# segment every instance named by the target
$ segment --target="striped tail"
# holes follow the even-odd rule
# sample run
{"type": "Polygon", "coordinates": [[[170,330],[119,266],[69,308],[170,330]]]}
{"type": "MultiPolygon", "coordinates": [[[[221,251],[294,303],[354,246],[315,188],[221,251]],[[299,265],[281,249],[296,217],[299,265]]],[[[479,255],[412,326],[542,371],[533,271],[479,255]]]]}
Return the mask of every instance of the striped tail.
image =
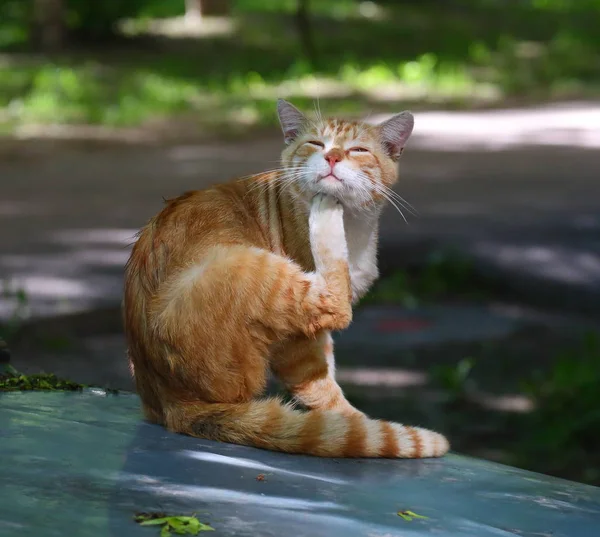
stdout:
{"type": "Polygon", "coordinates": [[[275,399],[267,399],[238,404],[179,403],[165,412],[166,426],[173,431],[201,438],[261,448],[269,450],[326,457],[422,458],[443,456],[449,449],[449,443],[443,435],[425,429],[371,419],[360,413],[348,415],[326,410],[300,411],[275,399]]]}

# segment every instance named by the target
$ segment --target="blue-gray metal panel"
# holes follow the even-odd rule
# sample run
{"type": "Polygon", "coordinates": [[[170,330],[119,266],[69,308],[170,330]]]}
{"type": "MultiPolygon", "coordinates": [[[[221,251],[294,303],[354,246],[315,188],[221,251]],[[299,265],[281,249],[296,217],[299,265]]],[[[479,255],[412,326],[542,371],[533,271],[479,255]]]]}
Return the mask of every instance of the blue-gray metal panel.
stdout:
{"type": "Polygon", "coordinates": [[[600,537],[600,489],[453,454],[438,460],[334,460],[282,454],[200,440],[171,433],[142,421],[137,396],[125,394],[105,396],[101,391],[89,390],[83,393],[33,392],[0,394],[0,535],[8,537],[28,535],[85,537],[89,536],[150,537],[159,533],[157,529],[140,527],[131,520],[136,511],[165,511],[175,514],[197,513],[198,518],[216,528],[214,535],[263,537],[291,535],[295,537],[406,537],[418,535],[457,536],[600,537]],[[429,518],[407,522],[396,513],[407,509],[429,518]],[[255,478],[264,473],[264,482],[255,478]]]}

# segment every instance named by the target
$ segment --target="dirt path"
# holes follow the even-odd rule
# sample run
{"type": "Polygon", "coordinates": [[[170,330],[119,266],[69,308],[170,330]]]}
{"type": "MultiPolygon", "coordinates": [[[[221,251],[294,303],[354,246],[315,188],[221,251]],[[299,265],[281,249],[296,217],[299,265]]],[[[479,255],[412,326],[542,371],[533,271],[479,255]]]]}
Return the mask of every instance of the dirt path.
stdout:
{"type": "MultiPolygon", "coordinates": [[[[505,142],[502,147],[491,148],[485,131],[478,146],[470,133],[456,132],[472,145],[459,147],[449,132],[435,134],[432,125],[424,120],[424,134],[417,133],[401,164],[402,180],[397,189],[420,213],[419,218],[409,217],[408,225],[391,209],[385,212],[382,228],[382,265],[404,264],[434,244],[454,244],[480,261],[485,270],[501,273],[521,292],[543,294],[567,301],[593,309],[600,301],[600,185],[600,151],[562,144],[527,146],[505,142]]],[[[134,232],[161,207],[163,197],[274,167],[282,145],[278,133],[252,141],[215,144],[201,143],[163,147],[103,147],[84,149],[31,141],[5,152],[0,162],[2,193],[0,200],[0,278],[26,288],[30,311],[35,315],[47,315],[117,304],[120,299],[122,270],[134,232]]],[[[10,315],[14,306],[6,301],[0,302],[0,318],[10,315]]],[[[455,117],[458,126],[462,116],[455,117]]]]}

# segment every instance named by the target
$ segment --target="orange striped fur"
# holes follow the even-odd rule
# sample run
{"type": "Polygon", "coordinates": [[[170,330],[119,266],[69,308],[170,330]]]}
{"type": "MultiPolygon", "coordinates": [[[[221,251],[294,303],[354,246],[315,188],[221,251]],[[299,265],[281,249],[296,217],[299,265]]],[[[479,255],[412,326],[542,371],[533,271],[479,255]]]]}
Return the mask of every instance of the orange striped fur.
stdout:
{"type": "Polygon", "coordinates": [[[427,457],[444,455],[450,447],[443,435],[420,428],[371,419],[350,405],[336,381],[331,331],[346,329],[352,319],[352,305],[365,293],[377,276],[376,256],[378,215],[397,178],[396,163],[412,130],[412,115],[404,112],[377,126],[335,119],[310,121],[290,104],[280,100],[278,110],[286,142],[281,169],[199,191],[190,192],[170,201],[140,232],[126,268],[123,309],[130,364],[147,419],[179,433],[273,450],[331,457],[427,457]],[[305,410],[270,399],[261,399],[269,370],[281,379],[305,410]]]}

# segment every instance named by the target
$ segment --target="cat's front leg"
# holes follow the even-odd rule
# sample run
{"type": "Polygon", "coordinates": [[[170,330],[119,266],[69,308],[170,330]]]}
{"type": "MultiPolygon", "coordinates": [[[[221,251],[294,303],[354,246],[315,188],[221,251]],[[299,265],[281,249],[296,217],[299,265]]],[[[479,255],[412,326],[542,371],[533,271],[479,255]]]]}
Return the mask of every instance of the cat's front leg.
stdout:
{"type": "Polygon", "coordinates": [[[339,201],[330,195],[318,194],[313,199],[309,219],[309,229],[311,249],[315,265],[316,276],[323,279],[324,284],[321,299],[330,305],[334,303],[333,324],[321,327],[336,330],[345,328],[350,324],[352,316],[352,292],[348,260],[348,250],[344,227],[343,214],[343,207],[339,201]]]}
{"type": "Polygon", "coordinates": [[[336,198],[325,194],[318,194],[313,198],[309,218],[310,243],[316,270],[322,276],[340,271],[340,263],[347,267],[348,261],[348,250],[343,219],[343,206],[336,198]]]}

